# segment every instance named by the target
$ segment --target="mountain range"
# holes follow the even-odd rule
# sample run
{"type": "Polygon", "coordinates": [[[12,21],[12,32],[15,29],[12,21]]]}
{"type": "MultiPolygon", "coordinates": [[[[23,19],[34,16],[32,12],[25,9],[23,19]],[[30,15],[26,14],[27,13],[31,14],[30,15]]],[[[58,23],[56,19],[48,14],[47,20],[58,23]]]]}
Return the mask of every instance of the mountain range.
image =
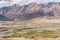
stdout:
{"type": "Polygon", "coordinates": [[[4,6],[0,8],[0,21],[9,21],[20,20],[18,21],[22,20],[20,21],[25,20],[30,20],[40,18],[40,19],[44,18],[49,19],[60,19],[60,2],[51,2],[47,3],[43,4],[44,3],[40,4],[36,3],[31,3],[26,5],[20,6],[19,4],[15,4],[11,6],[4,6]]]}

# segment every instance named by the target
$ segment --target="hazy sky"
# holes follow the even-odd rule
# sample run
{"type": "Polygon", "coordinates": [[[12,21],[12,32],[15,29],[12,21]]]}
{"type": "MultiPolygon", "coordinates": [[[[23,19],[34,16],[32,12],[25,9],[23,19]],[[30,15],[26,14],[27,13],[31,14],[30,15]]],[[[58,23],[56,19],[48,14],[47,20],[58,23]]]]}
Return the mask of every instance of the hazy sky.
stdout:
{"type": "Polygon", "coordinates": [[[60,2],[60,0],[0,0],[0,5],[5,4],[10,4],[11,5],[16,3],[22,5],[34,2],[41,3],[52,2],[60,2]]]}
{"type": "Polygon", "coordinates": [[[34,2],[41,3],[52,2],[60,2],[60,0],[13,0],[12,3],[19,3],[21,5],[30,3],[34,2]]]}
{"type": "Polygon", "coordinates": [[[60,1],[60,0],[0,0],[0,2],[10,2],[17,3],[21,1],[25,3],[30,2],[46,2],[53,1],[57,2],[55,1],[60,1]]]}
{"type": "Polygon", "coordinates": [[[22,1],[23,3],[34,2],[41,2],[39,3],[43,2],[42,3],[53,1],[54,2],[59,2],[60,0],[13,0],[13,3],[18,3],[16,2],[22,1]]]}

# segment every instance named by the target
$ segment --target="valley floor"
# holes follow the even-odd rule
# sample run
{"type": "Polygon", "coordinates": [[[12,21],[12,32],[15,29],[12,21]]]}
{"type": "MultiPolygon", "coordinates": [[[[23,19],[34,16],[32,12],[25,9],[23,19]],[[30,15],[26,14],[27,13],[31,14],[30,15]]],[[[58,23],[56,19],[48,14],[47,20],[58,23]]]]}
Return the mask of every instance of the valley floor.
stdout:
{"type": "Polygon", "coordinates": [[[0,40],[60,40],[60,38],[43,38],[33,39],[21,38],[0,38],[0,40]]]}
{"type": "Polygon", "coordinates": [[[33,21],[29,20],[30,21],[10,21],[0,22],[0,36],[1,40],[60,40],[59,36],[60,38],[60,22],[55,21],[55,22],[50,21],[48,22],[41,20],[43,21],[35,21],[37,20],[33,21]],[[37,35],[37,39],[36,37],[37,35]],[[30,30],[31,30],[31,31],[30,32],[30,30]],[[37,30],[37,31],[36,32],[36,30],[37,30]],[[41,39],[41,37],[42,37],[42,38],[41,39]],[[32,38],[34,39],[31,39],[32,38]]]}

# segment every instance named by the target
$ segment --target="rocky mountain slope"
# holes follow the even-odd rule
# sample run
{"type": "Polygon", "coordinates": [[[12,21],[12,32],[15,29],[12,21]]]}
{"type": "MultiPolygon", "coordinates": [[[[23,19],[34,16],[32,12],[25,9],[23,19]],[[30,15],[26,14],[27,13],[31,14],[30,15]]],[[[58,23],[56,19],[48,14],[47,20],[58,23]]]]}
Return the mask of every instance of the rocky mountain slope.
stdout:
{"type": "Polygon", "coordinates": [[[60,2],[50,2],[47,4],[42,4],[32,3],[27,5],[21,6],[17,4],[12,5],[14,6],[2,7],[0,9],[0,21],[8,21],[21,20],[30,20],[35,18],[39,18],[43,19],[41,18],[52,19],[60,19],[60,2]]]}

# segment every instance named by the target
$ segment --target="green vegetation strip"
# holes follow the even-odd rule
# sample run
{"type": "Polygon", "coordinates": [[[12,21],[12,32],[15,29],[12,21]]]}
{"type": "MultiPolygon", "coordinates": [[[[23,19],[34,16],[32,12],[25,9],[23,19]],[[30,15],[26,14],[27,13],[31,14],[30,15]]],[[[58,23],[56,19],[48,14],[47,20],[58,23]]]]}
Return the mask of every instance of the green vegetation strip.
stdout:
{"type": "Polygon", "coordinates": [[[42,38],[55,38],[60,37],[60,31],[56,31],[46,30],[24,30],[19,33],[15,33],[9,36],[3,36],[3,38],[14,38],[17,37],[15,38],[19,37],[32,38],[37,38],[35,37],[42,38]]]}

